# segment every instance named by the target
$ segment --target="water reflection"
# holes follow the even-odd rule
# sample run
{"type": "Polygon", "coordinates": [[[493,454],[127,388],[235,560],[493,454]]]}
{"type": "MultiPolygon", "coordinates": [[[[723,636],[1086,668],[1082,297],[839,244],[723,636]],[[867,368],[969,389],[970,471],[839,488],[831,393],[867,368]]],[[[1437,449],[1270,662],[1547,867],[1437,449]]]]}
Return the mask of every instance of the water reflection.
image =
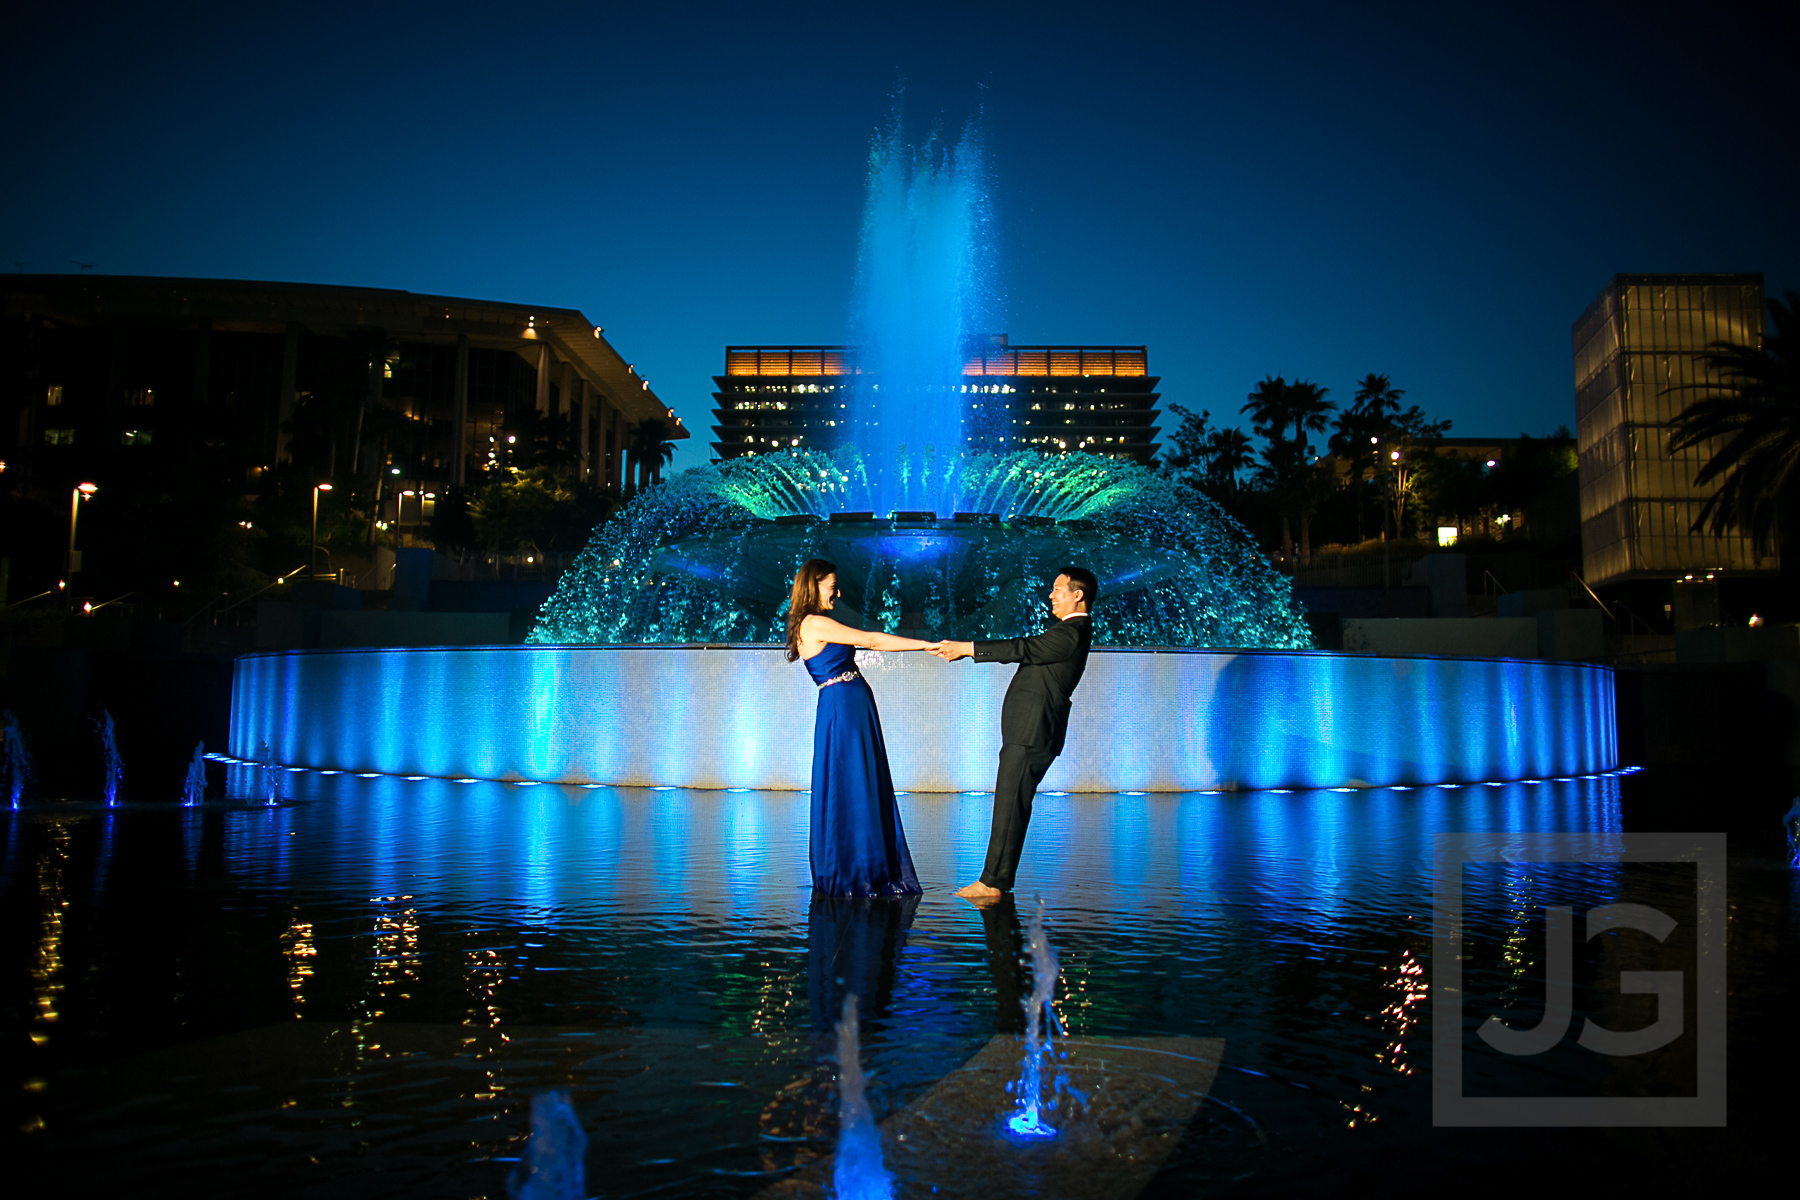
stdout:
{"type": "MultiPolygon", "coordinates": [[[[915,794],[900,801],[926,896],[884,901],[813,898],[809,886],[804,795],[530,787],[294,773],[290,807],[98,812],[8,824],[7,962],[30,981],[32,1007],[14,1019],[41,1054],[38,1149],[75,1191],[123,1191],[146,1162],[172,1163],[191,1193],[230,1196],[289,1187],[308,1193],[379,1167],[398,1194],[499,1195],[531,1091],[570,1086],[612,1191],[711,1196],[743,1172],[782,1172],[828,1149],[834,1111],[828,1029],[847,992],[861,996],[876,1115],[908,1105],[994,1035],[1022,1029],[1023,931],[1013,900],[978,909],[946,894],[980,868],[990,798],[915,794]],[[326,1183],[294,1185],[290,1175],[317,1170],[326,1183]]],[[[1447,830],[1619,830],[1615,780],[1452,790],[1042,797],[1020,875],[1019,902],[1045,900],[1061,962],[1058,1013],[1075,1036],[1225,1037],[1228,1047],[1223,1098],[1244,1111],[1221,1130],[1384,1130],[1389,1151],[1421,1155],[1429,1147],[1429,1060],[1421,1055],[1430,976],[1431,834],[1447,830]]],[[[1613,869],[1496,862],[1467,868],[1469,988],[1527,1027],[1542,1001],[1544,903],[1590,906],[1644,893],[1613,869]]],[[[1784,875],[1759,919],[1786,930],[1757,956],[1758,970],[1791,972],[1792,892],[1784,875]]],[[[1579,1076],[1574,1067],[1500,1064],[1470,1071],[1473,1086],[1521,1088],[1579,1076]]],[[[1274,1160],[1178,1162],[1192,1188],[1274,1160]]],[[[1373,1162],[1363,1144],[1321,1141],[1337,1160],[1373,1162]]]]}

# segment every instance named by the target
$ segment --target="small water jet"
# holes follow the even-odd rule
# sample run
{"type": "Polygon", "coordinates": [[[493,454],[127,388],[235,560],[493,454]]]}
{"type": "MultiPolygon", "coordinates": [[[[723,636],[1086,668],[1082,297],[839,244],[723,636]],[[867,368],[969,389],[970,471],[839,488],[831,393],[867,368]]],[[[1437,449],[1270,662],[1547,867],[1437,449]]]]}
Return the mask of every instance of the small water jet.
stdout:
{"type": "Polygon", "coordinates": [[[531,1132],[521,1157],[506,1181],[507,1195],[515,1200],[587,1200],[584,1159],[588,1141],[572,1106],[570,1093],[566,1088],[539,1092],[532,1096],[530,1108],[531,1132]]]}
{"type": "Polygon", "coordinates": [[[182,801],[183,806],[195,806],[202,803],[206,788],[204,745],[203,741],[197,744],[188,768],[183,788],[182,801]]]}
{"type": "Polygon", "coordinates": [[[9,708],[0,713],[0,743],[4,743],[0,755],[0,767],[5,773],[6,789],[11,809],[17,811],[22,805],[26,781],[29,775],[29,757],[25,750],[18,722],[9,708]]]}
{"type": "MultiPolygon", "coordinates": [[[[1023,1138],[1053,1138],[1059,1131],[1047,1122],[1047,1114],[1057,1107],[1060,1097],[1068,1088],[1065,1074],[1056,1075],[1052,1095],[1044,1097],[1045,1074],[1057,1065],[1052,1033],[1063,1033],[1052,1006],[1058,971],[1057,957],[1050,947],[1043,927],[1044,905],[1042,898],[1033,912],[1028,925],[1029,952],[1033,970],[1033,990],[1023,1004],[1027,1022],[1024,1056],[1020,1079],[1009,1086],[1015,1097],[1015,1111],[1006,1124],[1012,1133],[1023,1138]]],[[[1079,1101],[1080,1093],[1071,1093],[1079,1101]]]]}
{"type": "Polygon", "coordinates": [[[94,723],[102,744],[103,784],[103,796],[106,807],[118,806],[123,778],[123,764],[116,745],[114,721],[109,711],[104,709],[94,723]]]}
{"type": "Polygon", "coordinates": [[[836,1027],[839,1088],[839,1132],[833,1168],[832,1193],[836,1200],[892,1200],[894,1193],[893,1178],[883,1164],[880,1133],[866,1099],[866,1080],[861,1066],[858,997],[853,993],[845,996],[841,1018],[836,1027]]]}
{"type": "Polygon", "coordinates": [[[265,806],[274,807],[281,803],[280,785],[282,769],[267,741],[259,741],[256,773],[258,797],[265,806]]]}

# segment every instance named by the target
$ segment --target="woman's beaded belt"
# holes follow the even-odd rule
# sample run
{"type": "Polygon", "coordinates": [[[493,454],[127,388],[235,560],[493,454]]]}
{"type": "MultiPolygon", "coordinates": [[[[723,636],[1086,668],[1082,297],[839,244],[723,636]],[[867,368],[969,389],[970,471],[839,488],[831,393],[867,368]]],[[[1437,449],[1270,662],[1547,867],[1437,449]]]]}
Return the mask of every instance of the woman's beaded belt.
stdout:
{"type": "Polygon", "coordinates": [[[817,687],[821,689],[828,686],[849,681],[860,677],[860,670],[852,669],[819,682],[817,687]]]}

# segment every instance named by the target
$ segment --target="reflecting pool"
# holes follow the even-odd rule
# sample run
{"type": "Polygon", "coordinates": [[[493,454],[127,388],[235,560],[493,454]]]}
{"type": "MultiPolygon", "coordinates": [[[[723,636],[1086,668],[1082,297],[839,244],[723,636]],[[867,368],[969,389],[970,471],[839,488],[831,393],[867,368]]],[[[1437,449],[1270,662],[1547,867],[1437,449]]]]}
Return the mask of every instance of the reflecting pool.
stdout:
{"type": "MultiPolygon", "coordinates": [[[[1016,904],[978,909],[947,894],[980,870],[990,798],[911,794],[900,802],[925,897],[893,903],[814,900],[808,888],[804,794],[506,785],[291,773],[279,807],[35,805],[9,817],[0,871],[12,1147],[37,1195],[502,1197],[535,1090],[568,1086],[588,1136],[588,1188],[600,1196],[749,1197],[830,1151],[836,1123],[832,1027],[847,992],[859,995],[871,1108],[884,1121],[918,1099],[997,1037],[1023,1031],[1025,906],[1041,896],[1061,971],[1054,1012],[1073,1037],[1223,1039],[1219,1073],[1188,1124],[1156,1132],[1174,1147],[1142,1195],[1350,1193],[1398,1189],[1515,1196],[1553,1179],[1607,1189],[1646,1171],[1669,1191],[1702,1180],[1745,1180],[1785,1155],[1786,1087],[1795,1063],[1788,1011],[1797,974],[1796,891],[1778,839],[1733,848],[1730,866],[1730,1127],[1677,1130],[1433,1128],[1431,1089],[1431,834],[1459,830],[1623,831],[1627,781],[1612,777],[1488,787],[1039,797],[1016,904]]],[[[1500,865],[1465,868],[1468,1006],[1530,1027],[1543,1007],[1544,905],[1649,904],[1693,925],[1693,874],[1679,866],[1500,865]]],[[[1588,1055],[1571,1036],[1540,1057],[1509,1059],[1484,1047],[1469,1018],[1466,1087],[1490,1095],[1692,1093],[1692,1071],[1588,1055]]],[[[1654,1020],[1653,996],[1621,996],[1608,978],[1655,964],[1621,942],[1576,971],[1576,1013],[1625,1029],[1654,1020]]],[[[958,1179],[901,1178],[900,1195],[960,1195],[958,1179]]]]}

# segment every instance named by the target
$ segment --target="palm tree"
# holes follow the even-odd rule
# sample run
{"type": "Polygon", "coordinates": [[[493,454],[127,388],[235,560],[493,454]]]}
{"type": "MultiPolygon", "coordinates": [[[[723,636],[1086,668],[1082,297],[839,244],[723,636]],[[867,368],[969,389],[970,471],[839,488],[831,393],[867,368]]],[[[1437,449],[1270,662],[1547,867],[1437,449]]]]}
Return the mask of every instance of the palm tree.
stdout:
{"type": "Polygon", "coordinates": [[[659,480],[662,466],[673,461],[675,446],[672,438],[675,431],[671,424],[659,418],[648,418],[636,423],[630,431],[630,448],[636,458],[636,470],[631,484],[632,492],[659,480]]]}
{"type": "Polygon", "coordinates": [[[1800,496],[1794,469],[1800,464],[1800,368],[1792,349],[1800,311],[1800,293],[1788,288],[1785,302],[1772,298],[1767,302],[1773,327],[1759,346],[1712,342],[1704,359],[1718,374],[1718,382],[1686,385],[1709,393],[1684,409],[1673,421],[1670,453],[1711,444],[1719,446],[1695,478],[1696,486],[1723,480],[1717,492],[1704,503],[1691,529],[1723,537],[1733,527],[1748,532],[1760,551],[1774,544],[1779,515],[1800,496]]]}
{"type": "Polygon", "coordinates": [[[1282,376],[1264,377],[1248,396],[1240,411],[1251,418],[1253,431],[1265,440],[1262,456],[1265,462],[1256,471],[1258,481],[1275,496],[1280,520],[1282,555],[1284,561],[1292,557],[1293,545],[1289,509],[1285,501],[1288,482],[1292,475],[1291,452],[1285,433],[1292,411],[1288,385],[1282,376]]]}
{"type": "Polygon", "coordinates": [[[1281,518],[1283,556],[1291,556],[1293,550],[1290,516],[1299,518],[1302,559],[1310,559],[1310,520],[1318,498],[1308,432],[1323,432],[1336,405],[1325,399],[1328,389],[1302,379],[1290,384],[1277,375],[1260,381],[1240,410],[1251,416],[1254,430],[1269,442],[1261,475],[1276,495],[1281,518]],[[1291,437],[1286,433],[1289,426],[1294,430],[1291,437]]]}
{"type": "Polygon", "coordinates": [[[1246,404],[1240,407],[1240,412],[1251,417],[1254,432],[1270,441],[1279,440],[1289,421],[1290,407],[1287,383],[1283,377],[1264,377],[1248,395],[1246,404]]]}
{"type": "Polygon", "coordinates": [[[1204,444],[1203,453],[1207,466],[1206,472],[1209,483],[1225,498],[1236,501],[1240,474],[1255,465],[1251,439],[1236,427],[1212,430],[1204,444]]]}
{"type": "Polygon", "coordinates": [[[1302,565],[1310,562],[1310,520],[1329,483],[1318,467],[1307,432],[1324,432],[1331,413],[1337,410],[1335,404],[1325,399],[1329,389],[1298,379],[1289,389],[1292,419],[1300,466],[1292,489],[1293,503],[1300,524],[1300,553],[1302,565]]]}
{"type": "Polygon", "coordinates": [[[1328,445],[1349,466],[1349,486],[1353,491],[1358,541],[1364,540],[1364,504],[1361,495],[1366,471],[1375,481],[1381,435],[1386,432],[1399,411],[1399,402],[1405,391],[1394,387],[1387,375],[1370,373],[1358,384],[1351,407],[1340,412],[1328,445]]]}
{"type": "Polygon", "coordinates": [[[1311,449],[1307,432],[1322,432],[1326,429],[1330,414],[1336,411],[1336,405],[1325,399],[1329,389],[1304,380],[1296,380],[1289,388],[1289,418],[1294,427],[1296,441],[1309,453],[1311,449]]]}

